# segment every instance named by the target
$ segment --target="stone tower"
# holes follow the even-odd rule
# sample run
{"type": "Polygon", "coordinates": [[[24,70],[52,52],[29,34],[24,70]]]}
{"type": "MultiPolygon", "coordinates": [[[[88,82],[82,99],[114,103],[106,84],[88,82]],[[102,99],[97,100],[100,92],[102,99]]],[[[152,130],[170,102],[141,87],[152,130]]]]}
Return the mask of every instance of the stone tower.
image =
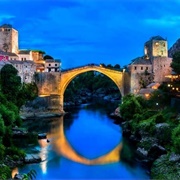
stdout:
{"type": "Polygon", "coordinates": [[[0,49],[4,51],[5,52],[18,53],[18,31],[11,27],[13,26],[8,24],[3,24],[5,25],[0,26],[0,49]]]}
{"type": "Polygon", "coordinates": [[[166,40],[160,36],[155,36],[150,39],[150,40],[145,43],[144,48],[144,52],[147,59],[154,57],[168,57],[168,51],[167,44],[167,40],[166,40]]]}

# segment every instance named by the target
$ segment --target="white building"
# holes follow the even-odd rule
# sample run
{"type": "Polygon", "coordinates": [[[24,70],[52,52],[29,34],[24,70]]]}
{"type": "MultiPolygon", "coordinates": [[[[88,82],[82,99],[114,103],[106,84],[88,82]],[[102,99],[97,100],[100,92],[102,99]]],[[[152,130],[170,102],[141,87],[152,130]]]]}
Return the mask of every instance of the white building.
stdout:
{"type": "Polygon", "coordinates": [[[60,60],[50,59],[46,59],[45,64],[45,72],[59,72],[61,67],[61,61],[60,60]]]}

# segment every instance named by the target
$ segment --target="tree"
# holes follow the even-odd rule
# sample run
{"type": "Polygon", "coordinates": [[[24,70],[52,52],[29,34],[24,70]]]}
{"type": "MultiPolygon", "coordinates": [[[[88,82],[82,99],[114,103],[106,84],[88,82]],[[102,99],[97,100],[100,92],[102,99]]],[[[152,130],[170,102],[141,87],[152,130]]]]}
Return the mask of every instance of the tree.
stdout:
{"type": "Polygon", "coordinates": [[[120,69],[120,65],[118,64],[117,64],[113,67],[116,69],[120,69]]]}
{"type": "Polygon", "coordinates": [[[0,76],[1,84],[1,90],[3,94],[4,94],[7,99],[7,100],[11,101],[15,103],[17,102],[17,97],[21,88],[21,79],[19,75],[18,77],[18,72],[16,68],[15,68],[11,65],[10,64],[6,64],[1,70],[0,76]]]}
{"type": "Polygon", "coordinates": [[[174,53],[171,65],[172,68],[175,73],[180,74],[180,51],[179,51],[175,53],[174,53]]]}
{"type": "Polygon", "coordinates": [[[43,58],[44,60],[49,59],[55,59],[49,55],[45,55],[43,58]]]}

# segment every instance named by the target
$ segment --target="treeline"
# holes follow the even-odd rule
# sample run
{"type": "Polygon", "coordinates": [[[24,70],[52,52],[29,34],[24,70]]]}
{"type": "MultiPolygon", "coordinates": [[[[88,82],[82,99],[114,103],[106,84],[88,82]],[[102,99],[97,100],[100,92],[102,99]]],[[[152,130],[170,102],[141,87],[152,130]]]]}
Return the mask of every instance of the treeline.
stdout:
{"type": "Polygon", "coordinates": [[[12,131],[13,127],[19,127],[23,124],[19,115],[20,107],[28,101],[33,100],[36,96],[37,98],[38,90],[34,83],[27,84],[23,83],[21,83],[21,79],[18,75],[18,72],[12,65],[8,64],[1,69],[0,74],[0,179],[4,180],[5,179],[11,178],[11,171],[10,167],[7,166],[8,161],[14,160],[15,161],[19,160],[25,157],[25,153],[21,150],[14,146],[12,137],[13,135],[12,131]]]}

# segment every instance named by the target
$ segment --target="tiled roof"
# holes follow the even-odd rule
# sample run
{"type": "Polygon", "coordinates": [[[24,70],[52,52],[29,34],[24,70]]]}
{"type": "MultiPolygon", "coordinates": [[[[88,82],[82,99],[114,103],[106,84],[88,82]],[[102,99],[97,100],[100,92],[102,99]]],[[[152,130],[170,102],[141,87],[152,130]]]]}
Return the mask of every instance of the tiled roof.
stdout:
{"type": "Polygon", "coordinates": [[[31,50],[19,50],[19,53],[17,54],[29,54],[31,50]]]}
{"type": "Polygon", "coordinates": [[[15,64],[26,64],[24,63],[30,64],[34,64],[34,62],[30,60],[23,61],[15,60],[9,60],[10,63],[15,64]]]}
{"type": "Polygon", "coordinates": [[[7,53],[0,49],[0,54],[3,55],[7,55],[7,53]]]}
{"type": "Polygon", "coordinates": [[[14,53],[10,52],[7,52],[7,55],[10,56],[17,56],[18,58],[18,55],[14,53]]]}
{"type": "Polygon", "coordinates": [[[152,64],[150,60],[151,59],[146,59],[143,57],[138,57],[134,59],[133,59],[131,64],[130,65],[140,64],[151,65],[152,64]]]}

